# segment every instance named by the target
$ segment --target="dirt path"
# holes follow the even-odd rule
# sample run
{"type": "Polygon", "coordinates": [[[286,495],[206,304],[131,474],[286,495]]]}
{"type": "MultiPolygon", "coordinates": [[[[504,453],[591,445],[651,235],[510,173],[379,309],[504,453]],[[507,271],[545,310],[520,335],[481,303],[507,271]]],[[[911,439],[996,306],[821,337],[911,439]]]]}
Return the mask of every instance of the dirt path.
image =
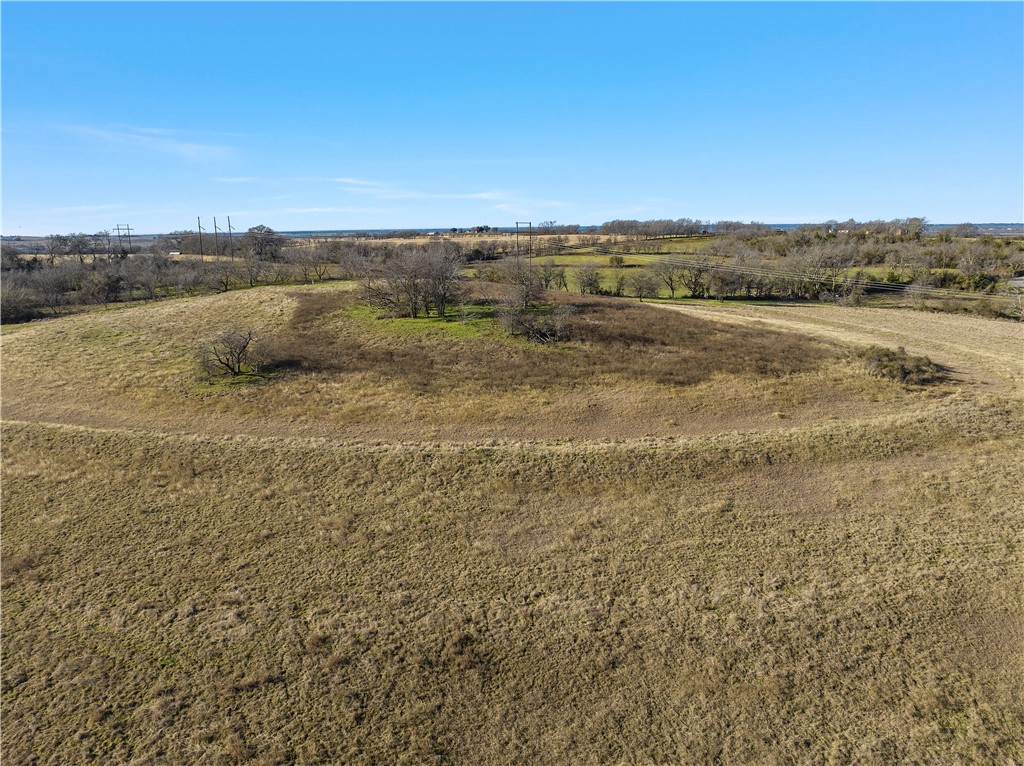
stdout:
{"type": "Polygon", "coordinates": [[[904,346],[909,353],[925,355],[952,370],[953,376],[999,387],[1008,386],[1024,394],[1024,325],[1007,321],[951,314],[933,313],[901,309],[854,308],[825,305],[785,305],[773,306],[742,304],[675,305],[656,304],[665,309],[679,311],[706,319],[744,324],[758,323],[846,343],[883,345],[889,347],[904,346]]]}

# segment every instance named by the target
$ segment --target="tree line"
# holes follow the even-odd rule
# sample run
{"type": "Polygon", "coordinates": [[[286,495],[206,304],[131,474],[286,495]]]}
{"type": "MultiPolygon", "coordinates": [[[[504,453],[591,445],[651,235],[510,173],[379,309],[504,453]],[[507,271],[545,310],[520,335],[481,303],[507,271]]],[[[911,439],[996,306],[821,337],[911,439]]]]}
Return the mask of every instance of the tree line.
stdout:
{"type": "Polygon", "coordinates": [[[480,279],[509,285],[515,296],[510,303],[528,309],[542,290],[559,289],[591,294],[638,297],[755,298],[853,300],[877,288],[879,281],[925,295],[934,289],[992,292],[1003,279],[1024,271],[1024,244],[1004,238],[982,237],[968,223],[924,237],[924,218],[858,223],[833,221],[781,231],[757,224],[715,225],[716,233],[697,256],[673,254],[660,233],[707,231],[699,221],[608,222],[608,231],[640,233],[624,242],[619,235],[546,235],[547,248],[590,247],[598,254],[612,245],[604,271],[592,263],[568,269],[543,256],[532,261],[515,258],[515,241],[507,237],[433,240],[426,244],[345,239],[289,240],[266,226],[257,226],[234,238],[203,236],[202,250],[213,259],[171,256],[199,250],[198,232],[182,231],[164,235],[148,252],[132,254],[104,236],[68,235],[48,237],[46,252],[27,257],[10,243],[3,243],[0,309],[5,322],[59,314],[76,305],[101,305],[291,282],[310,283],[330,278],[360,279],[369,300],[390,316],[445,316],[462,296],[462,269],[474,265],[480,279]],[[622,252],[650,256],[647,268],[625,267],[622,252]]]}

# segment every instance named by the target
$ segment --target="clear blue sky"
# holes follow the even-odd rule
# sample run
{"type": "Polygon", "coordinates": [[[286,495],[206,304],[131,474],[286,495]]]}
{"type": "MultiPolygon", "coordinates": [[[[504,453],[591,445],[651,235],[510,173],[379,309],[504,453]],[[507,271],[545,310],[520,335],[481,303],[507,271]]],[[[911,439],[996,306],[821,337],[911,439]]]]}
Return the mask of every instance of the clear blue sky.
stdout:
{"type": "Polygon", "coordinates": [[[743,219],[775,223],[922,216],[939,223],[1024,220],[1024,3],[398,4],[310,3],[2,3],[2,229],[5,234],[89,233],[124,223],[143,233],[204,226],[265,224],[279,230],[512,225],[517,220],[593,224],[616,218],[743,219]]]}

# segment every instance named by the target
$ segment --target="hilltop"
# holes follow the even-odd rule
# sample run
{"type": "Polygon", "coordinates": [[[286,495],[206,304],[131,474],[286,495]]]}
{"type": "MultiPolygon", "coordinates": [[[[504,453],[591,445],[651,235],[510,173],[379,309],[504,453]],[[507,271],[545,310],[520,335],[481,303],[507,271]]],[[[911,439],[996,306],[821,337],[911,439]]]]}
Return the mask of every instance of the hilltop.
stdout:
{"type": "Polygon", "coordinates": [[[535,344],[500,332],[484,303],[446,319],[379,319],[342,282],[313,287],[267,287],[88,312],[20,326],[3,334],[3,662],[4,754],[12,763],[563,763],[664,763],[984,763],[1020,759],[1024,717],[1019,645],[1024,636],[1018,507],[1009,502],[1022,455],[1018,324],[982,318],[823,306],[654,306],[621,299],[551,297],[575,304],[576,335],[562,344],[535,344]],[[193,351],[227,325],[251,326],[275,341],[283,364],[261,378],[210,381],[199,375],[193,351]],[[868,375],[860,350],[869,342],[930,354],[944,368],[944,379],[927,387],[868,375]]]}

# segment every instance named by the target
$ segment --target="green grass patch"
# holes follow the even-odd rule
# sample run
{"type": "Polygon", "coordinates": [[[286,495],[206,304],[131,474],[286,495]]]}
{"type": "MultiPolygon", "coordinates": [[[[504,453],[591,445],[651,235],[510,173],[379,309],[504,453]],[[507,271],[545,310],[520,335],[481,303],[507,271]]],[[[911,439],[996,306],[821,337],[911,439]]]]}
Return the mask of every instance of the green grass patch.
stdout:
{"type": "Polygon", "coordinates": [[[360,304],[347,309],[346,316],[364,327],[402,337],[441,336],[466,340],[476,338],[493,336],[499,334],[495,325],[495,310],[493,306],[469,305],[453,308],[447,316],[393,317],[383,316],[381,312],[373,307],[360,304]]]}

